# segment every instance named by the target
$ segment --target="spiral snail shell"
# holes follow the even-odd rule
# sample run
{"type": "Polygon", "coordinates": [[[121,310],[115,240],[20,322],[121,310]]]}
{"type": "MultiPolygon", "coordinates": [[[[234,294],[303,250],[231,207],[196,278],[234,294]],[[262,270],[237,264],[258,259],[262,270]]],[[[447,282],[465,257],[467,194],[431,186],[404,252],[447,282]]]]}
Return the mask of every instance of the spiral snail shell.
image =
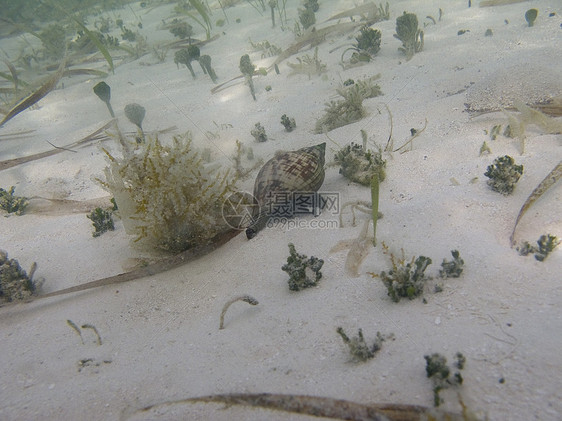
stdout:
{"type": "Polygon", "coordinates": [[[246,233],[248,239],[253,238],[265,225],[273,206],[274,197],[271,193],[279,192],[291,194],[297,192],[316,192],[321,186],[324,180],[325,146],[325,142],[314,146],[306,147],[298,150],[279,153],[265,163],[257,175],[254,186],[254,197],[258,205],[257,210],[253,216],[253,223],[247,228],[246,233]]]}

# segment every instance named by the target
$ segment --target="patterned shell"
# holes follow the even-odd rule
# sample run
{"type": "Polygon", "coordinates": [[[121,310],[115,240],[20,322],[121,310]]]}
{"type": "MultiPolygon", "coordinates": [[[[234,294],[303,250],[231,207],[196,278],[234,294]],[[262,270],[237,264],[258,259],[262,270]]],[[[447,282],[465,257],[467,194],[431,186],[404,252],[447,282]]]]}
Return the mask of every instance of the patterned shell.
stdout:
{"type": "Polygon", "coordinates": [[[260,215],[253,215],[255,223],[246,231],[248,238],[252,238],[265,224],[268,215],[264,212],[271,192],[310,192],[317,191],[321,186],[324,180],[325,146],[325,142],[315,146],[303,148],[298,150],[280,153],[266,163],[257,175],[254,187],[254,196],[263,211],[260,215]]]}

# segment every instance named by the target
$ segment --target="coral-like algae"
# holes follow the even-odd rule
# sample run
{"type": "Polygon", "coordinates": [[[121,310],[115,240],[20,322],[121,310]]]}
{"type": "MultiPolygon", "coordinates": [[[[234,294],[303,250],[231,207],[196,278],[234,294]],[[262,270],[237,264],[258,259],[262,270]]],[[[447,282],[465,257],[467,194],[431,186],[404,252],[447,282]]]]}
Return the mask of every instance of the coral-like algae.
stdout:
{"type": "Polygon", "coordinates": [[[382,152],[380,149],[376,152],[370,150],[366,150],[362,145],[352,143],[339,150],[336,154],[334,160],[340,167],[339,173],[350,180],[366,186],[370,186],[373,176],[376,174],[380,183],[385,179],[385,173],[386,161],[382,157],[382,152]]]}
{"type": "Polygon", "coordinates": [[[22,215],[24,212],[28,204],[28,198],[14,195],[15,190],[15,186],[12,186],[9,190],[5,190],[0,187],[0,209],[4,210],[9,213],[14,213],[17,215],[22,215]]]}
{"type": "Polygon", "coordinates": [[[109,165],[105,170],[105,180],[99,180],[103,186],[112,193],[118,206],[120,215],[127,233],[135,236],[134,242],[140,245],[172,252],[177,252],[208,243],[217,235],[228,228],[222,216],[222,205],[227,197],[236,190],[234,177],[229,176],[229,171],[221,172],[214,164],[206,164],[197,150],[192,147],[190,133],[174,137],[171,145],[164,145],[156,138],[147,138],[146,144],[140,144],[135,152],[124,147],[122,158],[117,158],[105,151],[109,159],[109,165]]]}
{"type": "Polygon", "coordinates": [[[111,211],[105,210],[99,207],[97,207],[86,217],[91,220],[95,230],[92,234],[93,237],[97,237],[106,232],[110,230],[112,231],[115,229],[111,211]]]}
{"type": "Polygon", "coordinates": [[[402,16],[399,16],[396,20],[396,34],[393,36],[401,41],[403,46],[398,49],[406,55],[407,60],[410,60],[414,54],[423,50],[424,42],[424,32],[418,28],[418,20],[416,14],[404,12],[402,16]]]}
{"type": "Polygon", "coordinates": [[[562,242],[556,236],[549,234],[545,235],[541,235],[537,242],[537,246],[532,245],[526,241],[518,249],[520,255],[525,256],[529,254],[534,254],[536,260],[543,262],[549,254],[562,242]]]}
{"type": "Polygon", "coordinates": [[[514,159],[507,155],[494,159],[493,164],[487,167],[487,171],[484,175],[490,179],[486,183],[494,190],[504,195],[508,195],[512,193],[516,184],[523,172],[523,165],[516,165],[514,159]]]}
{"type": "MultiPolygon", "coordinates": [[[[463,382],[463,378],[459,371],[455,371],[452,377],[450,377],[451,372],[451,368],[447,365],[447,361],[446,357],[438,353],[432,353],[434,354],[424,356],[426,363],[426,371],[427,377],[431,379],[433,383],[434,402],[434,406],[439,406],[443,401],[439,394],[441,390],[445,389],[451,386],[461,385],[463,382]]],[[[458,352],[455,355],[456,360],[453,366],[459,370],[463,369],[466,362],[466,359],[462,353],[458,352]]]]}
{"type": "Polygon", "coordinates": [[[361,328],[358,329],[358,335],[350,339],[345,333],[342,327],[338,327],[337,332],[342,338],[344,342],[349,348],[349,352],[354,360],[363,362],[374,357],[377,352],[382,348],[382,343],[385,339],[381,333],[377,332],[376,338],[371,346],[367,345],[361,328]]]}
{"type": "Polygon", "coordinates": [[[33,280],[33,273],[36,267],[36,264],[33,265],[28,276],[26,272],[21,267],[18,261],[14,259],[9,259],[7,252],[0,250],[0,299],[8,302],[28,299],[36,290],[36,284],[33,280]]]}
{"type": "Polygon", "coordinates": [[[440,276],[443,278],[447,278],[451,277],[456,278],[462,274],[464,265],[464,260],[460,256],[459,250],[452,250],[451,252],[453,259],[452,261],[448,261],[444,258],[441,267],[442,267],[439,271],[440,276]]]}
{"type": "Polygon", "coordinates": [[[282,270],[288,273],[290,277],[289,282],[289,290],[298,291],[305,288],[316,286],[319,281],[322,277],[321,269],[323,265],[324,261],[313,256],[307,259],[307,256],[296,252],[295,246],[291,243],[288,244],[290,254],[286,264],[282,266],[282,270]]]}
{"type": "Polygon", "coordinates": [[[289,117],[285,114],[284,113],[281,117],[281,123],[285,128],[286,132],[290,132],[296,128],[296,123],[294,118],[290,117],[289,117]]]}

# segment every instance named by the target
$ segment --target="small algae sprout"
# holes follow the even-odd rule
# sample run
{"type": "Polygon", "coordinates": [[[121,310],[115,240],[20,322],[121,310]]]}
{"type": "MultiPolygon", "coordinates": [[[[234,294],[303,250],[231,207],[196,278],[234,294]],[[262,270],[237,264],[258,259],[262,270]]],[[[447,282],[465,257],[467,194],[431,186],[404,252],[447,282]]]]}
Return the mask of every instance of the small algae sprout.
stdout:
{"type": "MultiPolygon", "coordinates": [[[[397,258],[394,254],[390,254],[392,265],[392,269],[387,272],[383,271],[378,275],[370,272],[371,277],[380,277],[387,289],[387,295],[391,298],[393,302],[399,302],[401,298],[407,298],[411,300],[423,294],[423,291],[426,281],[430,278],[424,273],[426,269],[432,262],[431,258],[423,256],[414,257],[407,263],[402,249],[402,258],[397,258]]],[[[383,250],[388,254],[388,247],[383,243],[383,250]]]]}
{"type": "Polygon", "coordinates": [[[378,351],[382,348],[382,344],[385,339],[381,333],[377,332],[376,338],[371,346],[367,345],[361,328],[358,329],[358,335],[350,339],[345,333],[342,327],[338,327],[336,331],[342,338],[345,344],[349,347],[349,351],[353,360],[363,362],[373,358],[378,351]]]}
{"type": "Polygon", "coordinates": [[[9,190],[5,190],[0,187],[0,209],[1,209],[9,213],[14,213],[17,215],[22,215],[24,212],[28,204],[28,198],[14,195],[15,190],[15,186],[11,186],[9,190]]]}
{"type": "Polygon", "coordinates": [[[204,73],[204,74],[208,74],[214,84],[217,80],[217,76],[214,70],[211,65],[211,57],[208,55],[201,55],[199,58],[199,62],[201,66],[204,73]]]}
{"type": "MultiPolygon", "coordinates": [[[[141,137],[140,139],[143,143],[145,140],[145,135],[142,127],[142,123],[144,119],[146,111],[144,107],[136,103],[132,103],[126,105],[124,110],[125,114],[129,121],[137,126],[141,133],[141,137]]],[[[138,144],[139,143],[137,139],[138,144]]]]}
{"type": "Polygon", "coordinates": [[[316,286],[319,281],[322,277],[321,269],[323,265],[324,261],[313,256],[307,259],[307,256],[296,252],[295,246],[291,242],[288,245],[290,253],[286,264],[282,266],[282,270],[288,273],[290,277],[288,282],[290,291],[298,291],[305,288],[316,286]]]}
{"type": "Polygon", "coordinates": [[[265,131],[265,129],[261,124],[259,121],[258,123],[256,123],[254,128],[250,132],[257,142],[265,142],[269,139],[265,131]]]}
{"type": "Polygon", "coordinates": [[[254,100],[256,100],[255,91],[252,76],[253,78],[256,66],[252,63],[248,54],[244,54],[240,59],[239,68],[242,74],[243,74],[250,89],[251,94],[254,100]]]}
{"type": "Polygon", "coordinates": [[[464,260],[460,256],[459,250],[452,250],[451,252],[453,259],[452,261],[448,261],[444,258],[441,267],[442,267],[439,271],[440,276],[443,278],[447,278],[451,277],[454,278],[458,278],[462,274],[464,265],[464,260]]]}
{"type": "Polygon", "coordinates": [[[327,65],[321,61],[318,57],[318,47],[316,47],[313,56],[311,57],[307,54],[296,58],[298,63],[287,62],[288,67],[292,69],[289,77],[299,74],[307,74],[310,81],[312,75],[316,75],[319,76],[327,71],[327,65]]]}
{"type": "Polygon", "coordinates": [[[111,95],[111,90],[109,85],[102,81],[95,85],[93,89],[94,92],[106,105],[112,118],[116,117],[115,116],[114,112],[110,103],[111,95]]]}
{"type": "Polygon", "coordinates": [[[191,64],[193,60],[200,60],[200,50],[196,45],[191,45],[185,48],[178,50],[175,54],[174,61],[179,68],[179,64],[183,64],[187,67],[191,74],[195,80],[196,76],[194,70],[191,64]]]}
{"type": "Polygon", "coordinates": [[[484,175],[490,179],[486,183],[495,191],[505,195],[510,195],[513,191],[516,184],[523,172],[523,165],[516,165],[514,159],[507,155],[494,159],[493,164],[487,167],[487,171],[484,175]]]}
{"type": "Polygon", "coordinates": [[[105,210],[99,207],[97,207],[86,217],[91,220],[95,230],[92,234],[93,237],[97,237],[110,230],[112,231],[115,229],[111,211],[105,210]]]}
{"type": "Polygon", "coordinates": [[[522,243],[522,246],[517,248],[520,255],[525,256],[530,254],[534,254],[536,260],[540,261],[540,262],[544,261],[547,257],[562,241],[555,236],[550,234],[541,235],[537,242],[537,246],[532,245],[526,241],[522,243]]]}
{"type": "Polygon", "coordinates": [[[296,127],[296,123],[294,118],[289,117],[285,114],[284,113],[281,117],[281,124],[285,127],[285,131],[289,132],[293,131],[296,127]]]}
{"type": "Polygon", "coordinates": [[[33,280],[33,275],[37,267],[36,263],[33,264],[28,275],[21,267],[18,261],[14,259],[9,259],[7,252],[0,250],[0,300],[8,302],[23,300],[30,298],[38,288],[39,284],[33,280]]]}
{"type": "MultiPolygon", "coordinates": [[[[432,353],[434,354],[424,356],[426,363],[426,376],[431,379],[433,384],[434,404],[435,407],[439,406],[443,401],[439,394],[442,390],[450,387],[451,386],[457,386],[463,384],[463,378],[459,371],[455,371],[451,378],[451,368],[447,365],[447,361],[446,357],[438,353],[432,353]]],[[[466,364],[466,359],[462,353],[458,352],[455,355],[456,362],[452,365],[458,370],[462,370],[466,364]]]]}
{"type": "Polygon", "coordinates": [[[381,182],[385,179],[385,173],[386,161],[382,157],[382,152],[380,148],[376,151],[367,150],[364,146],[352,143],[337,151],[334,159],[336,164],[340,165],[339,173],[351,181],[365,186],[369,186],[374,175],[378,175],[378,181],[381,182]]]}
{"type": "Polygon", "coordinates": [[[534,25],[534,23],[536,19],[538,14],[538,10],[533,8],[526,11],[525,15],[525,19],[527,22],[529,27],[535,26],[534,25]]]}
{"type": "Polygon", "coordinates": [[[399,16],[396,20],[396,34],[393,36],[401,41],[403,46],[398,49],[406,55],[407,60],[410,60],[414,55],[414,54],[423,50],[424,42],[424,34],[422,30],[418,28],[418,20],[416,14],[404,12],[402,16],[399,16]]]}
{"type": "Polygon", "coordinates": [[[105,150],[109,165],[105,170],[105,180],[98,180],[115,198],[126,233],[135,236],[134,244],[151,249],[158,249],[173,253],[181,252],[193,247],[210,244],[215,236],[228,231],[228,226],[222,215],[222,205],[227,198],[236,191],[236,179],[228,171],[223,171],[215,164],[206,164],[198,151],[191,144],[191,137],[189,133],[182,136],[175,136],[169,144],[162,143],[159,139],[148,136],[145,143],[138,145],[135,151],[124,148],[122,158],[115,157],[105,150]]]}
{"type": "Polygon", "coordinates": [[[193,27],[188,23],[184,21],[180,20],[176,18],[177,19],[173,19],[169,28],[170,33],[182,40],[187,38],[190,39],[193,34],[193,27]]]}
{"type": "Polygon", "coordinates": [[[219,329],[224,329],[224,318],[229,307],[234,303],[238,301],[242,301],[254,306],[259,304],[258,300],[257,300],[249,295],[242,295],[244,296],[239,296],[227,301],[223,307],[220,317],[220,320],[219,329]]]}
{"type": "Polygon", "coordinates": [[[305,30],[309,28],[315,24],[316,23],[316,19],[315,14],[312,8],[306,7],[306,3],[304,9],[298,9],[298,11],[299,19],[300,23],[305,30]]]}
{"type": "Polygon", "coordinates": [[[271,10],[271,13],[272,27],[275,28],[275,14],[274,12],[276,7],[278,7],[278,1],[276,0],[269,0],[268,4],[271,10]]]}

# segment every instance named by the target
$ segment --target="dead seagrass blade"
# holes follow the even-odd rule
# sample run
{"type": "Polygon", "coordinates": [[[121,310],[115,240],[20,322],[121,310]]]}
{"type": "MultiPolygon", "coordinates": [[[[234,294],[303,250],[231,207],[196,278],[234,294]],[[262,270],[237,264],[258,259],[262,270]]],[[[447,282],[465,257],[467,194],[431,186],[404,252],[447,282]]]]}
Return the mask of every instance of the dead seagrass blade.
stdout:
{"type": "Polygon", "coordinates": [[[298,192],[317,192],[324,180],[325,146],[325,142],[314,146],[276,154],[273,158],[266,162],[256,177],[253,195],[259,206],[257,211],[252,215],[253,223],[247,228],[246,233],[248,239],[253,238],[260,230],[264,228],[268,218],[272,212],[276,193],[290,194],[298,192]]]}
{"type": "Polygon", "coordinates": [[[0,122],[0,127],[8,121],[24,110],[32,106],[54,89],[62,76],[66,67],[67,59],[65,58],[61,63],[57,71],[37,90],[22,100],[12,108],[0,122]]]}

